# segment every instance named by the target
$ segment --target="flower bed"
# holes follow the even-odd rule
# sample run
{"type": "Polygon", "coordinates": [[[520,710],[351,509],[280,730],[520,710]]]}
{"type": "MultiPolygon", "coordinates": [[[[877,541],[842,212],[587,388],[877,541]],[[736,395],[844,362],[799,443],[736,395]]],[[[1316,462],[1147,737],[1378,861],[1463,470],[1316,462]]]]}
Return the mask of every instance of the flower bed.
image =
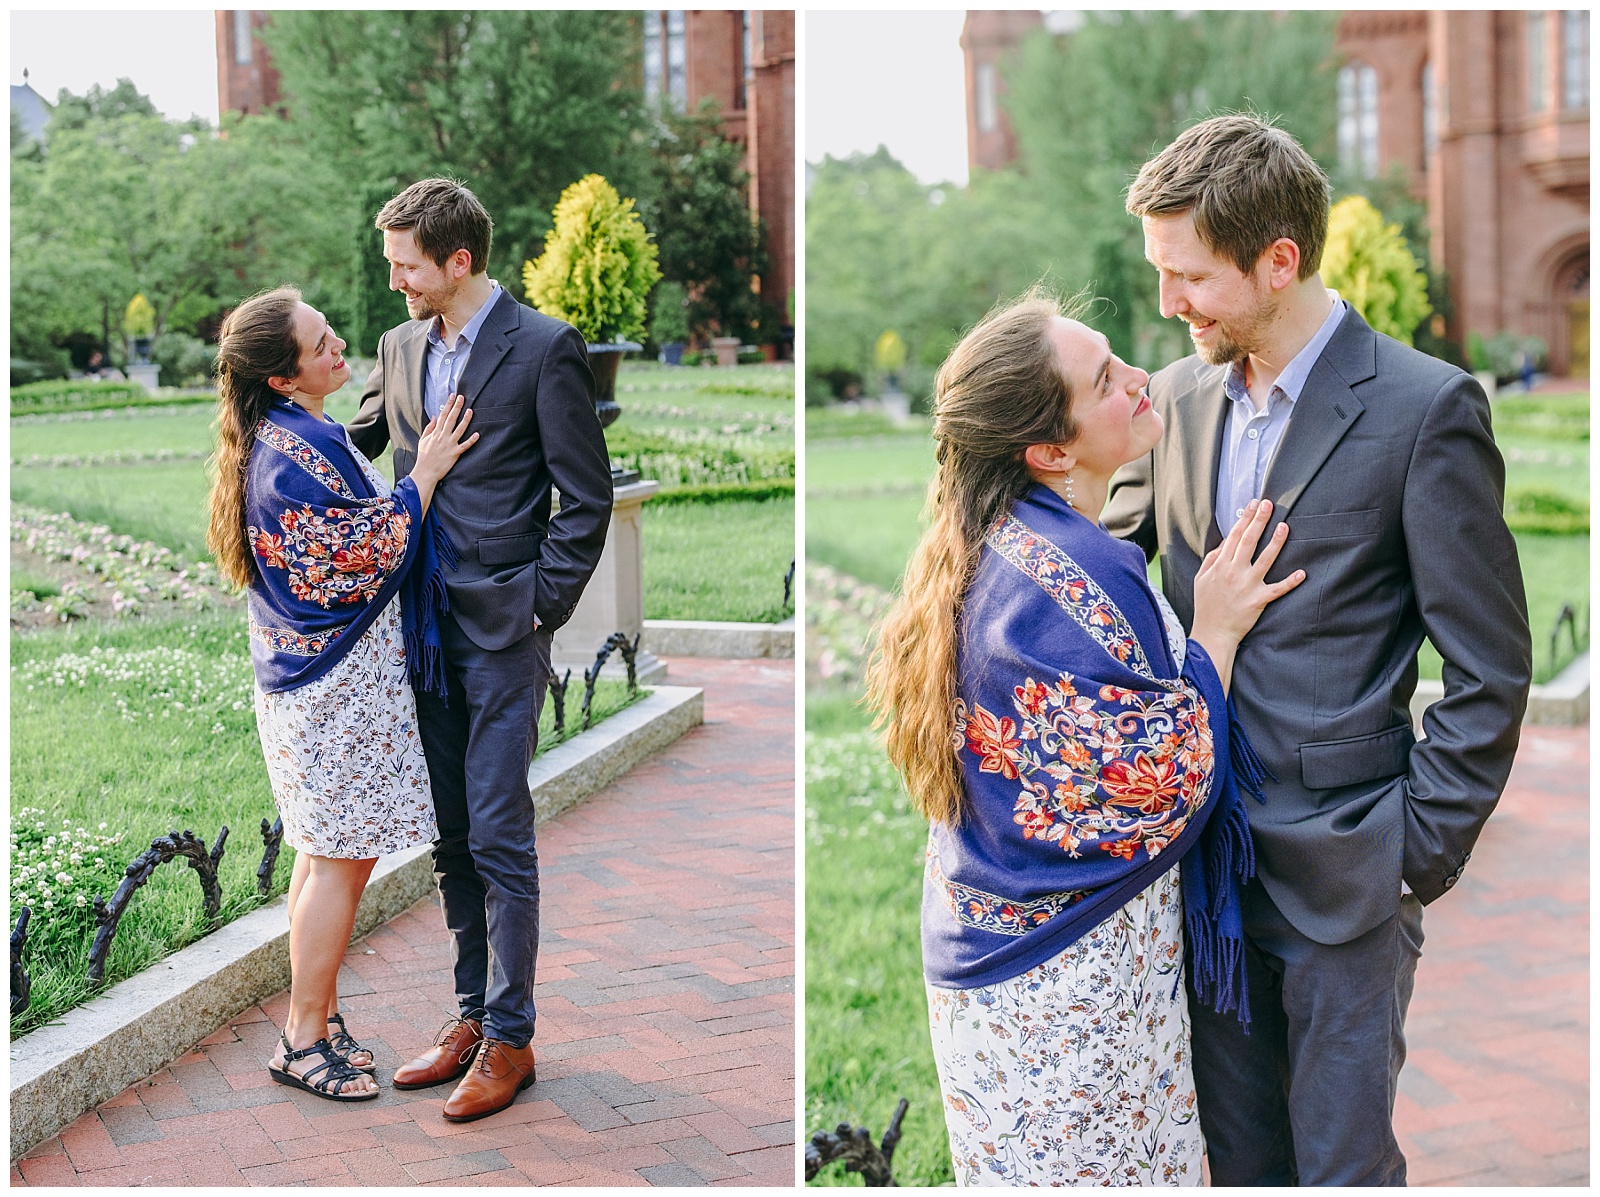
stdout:
{"type": "Polygon", "coordinates": [[[853,687],[861,683],[876,626],[894,599],[889,592],[809,559],[805,562],[806,610],[806,665],[808,683],[823,682],[853,687]]]}

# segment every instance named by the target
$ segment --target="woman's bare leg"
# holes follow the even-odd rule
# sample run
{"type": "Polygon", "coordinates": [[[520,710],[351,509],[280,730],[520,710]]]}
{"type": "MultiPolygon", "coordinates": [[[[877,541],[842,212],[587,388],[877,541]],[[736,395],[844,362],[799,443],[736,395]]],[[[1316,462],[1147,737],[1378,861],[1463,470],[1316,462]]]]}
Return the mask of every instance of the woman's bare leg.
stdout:
{"type": "MultiPolygon", "coordinates": [[[[292,1050],[304,1049],[327,1035],[327,1013],[337,1009],[337,972],[352,934],[357,905],[376,860],[332,859],[300,853],[296,863],[295,877],[291,882],[290,946],[292,983],[285,1033],[292,1050]],[[296,888],[302,860],[306,865],[304,880],[296,888]]],[[[370,1077],[348,1082],[345,1092],[371,1091],[377,1087],[370,1077]]],[[[281,1046],[275,1057],[276,1066],[283,1067],[281,1046]]]]}

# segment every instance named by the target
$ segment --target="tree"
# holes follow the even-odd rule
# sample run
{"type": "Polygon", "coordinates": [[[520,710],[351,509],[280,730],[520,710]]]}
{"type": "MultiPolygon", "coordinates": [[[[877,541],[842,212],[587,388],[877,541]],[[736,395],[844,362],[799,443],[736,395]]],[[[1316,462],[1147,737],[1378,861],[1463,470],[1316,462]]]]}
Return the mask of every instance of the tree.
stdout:
{"type": "Polygon", "coordinates": [[[698,337],[774,332],[782,320],[762,311],[759,296],[752,291],[752,279],[768,269],[763,223],[749,210],[748,175],[743,168],[744,149],[721,135],[716,108],[709,100],[698,114],[663,116],[654,140],[649,193],[640,199],[640,208],[657,238],[663,277],[683,285],[690,296],[687,312],[691,333],[698,337]]]}
{"type": "MultiPolygon", "coordinates": [[[[392,195],[420,178],[444,173],[463,180],[480,197],[496,223],[492,260],[503,262],[501,282],[519,294],[521,262],[535,256],[550,223],[550,211],[565,186],[586,175],[599,172],[633,195],[648,176],[648,124],[638,90],[638,14],[618,11],[276,11],[261,33],[279,69],[291,128],[312,155],[338,163],[345,191],[359,196],[392,195]]],[[[360,214],[371,257],[378,257],[373,208],[360,214]]]]}
{"type": "Polygon", "coordinates": [[[1356,308],[1371,327],[1410,346],[1414,329],[1430,314],[1426,279],[1396,223],[1388,223],[1364,196],[1351,195],[1333,205],[1322,266],[1323,280],[1356,308]]]}

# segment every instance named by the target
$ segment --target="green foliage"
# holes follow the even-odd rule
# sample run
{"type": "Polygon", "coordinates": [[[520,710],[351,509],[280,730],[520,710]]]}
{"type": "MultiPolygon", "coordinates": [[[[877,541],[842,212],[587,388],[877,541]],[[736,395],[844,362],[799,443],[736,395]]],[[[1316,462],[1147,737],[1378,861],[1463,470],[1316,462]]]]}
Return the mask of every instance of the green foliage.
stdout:
{"type": "Polygon", "coordinates": [[[554,212],[554,228],[539,259],[524,265],[523,277],[529,301],[541,312],[574,325],[589,343],[627,342],[643,334],[647,312],[646,298],[651,287],[660,279],[656,247],[634,209],[634,200],[621,200],[615,188],[599,175],[588,175],[564,190],[554,212]]]}
{"type": "Polygon", "coordinates": [[[151,347],[151,360],[160,367],[160,377],[164,385],[178,387],[202,387],[210,384],[212,365],[218,351],[198,338],[181,332],[170,331],[155,340],[151,347]]]}
{"type": "Polygon", "coordinates": [[[1590,530],[1590,506],[1588,502],[1575,499],[1559,491],[1546,487],[1523,487],[1508,491],[1505,504],[1505,513],[1508,526],[1515,532],[1548,535],[1587,535],[1590,530]]]}
{"type": "Polygon", "coordinates": [[[83,380],[51,380],[11,387],[10,396],[12,415],[49,411],[90,410],[147,402],[147,393],[140,384],[125,382],[98,382],[83,380]]]}
{"type": "Polygon", "coordinates": [[[1430,313],[1426,278],[1406,242],[1398,223],[1388,223],[1365,197],[1353,194],[1332,205],[1328,238],[1322,262],[1322,279],[1355,307],[1372,328],[1410,345],[1413,331],[1430,313]]]}
{"type": "Polygon", "coordinates": [[[345,244],[334,269],[349,271],[357,235],[362,263],[378,257],[378,235],[371,227],[378,206],[414,180],[447,173],[470,186],[495,220],[493,262],[502,262],[501,283],[520,291],[520,263],[537,255],[558,196],[571,180],[601,172],[628,194],[638,194],[648,178],[649,124],[638,90],[640,37],[637,12],[549,10],[433,10],[279,11],[261,31],[281,76],[291,134],[309,160],[337,163],[341,181],[317,198],[352,208],[345,244]]]}
{"type": "Polygon", "coordinates": [[[1545,368],[1548,356],[1548,347],[1542,339],[1535,336],[1525,336],[1503,329],[1487,339],[1475,332],[1469,335],[1469,355],[1474,372],[1489,372],[1494,374],[1498,382],[1503,383],[1519,378],[1522,372],[1522,355],[1530,357],[1536,370],[1545,368]]]}
{"type": "Polygon", "coordinates": [[[714,483],[681,486],[663,489],[650,501],[655,508],[686,503],[719,503],[733,501],[762,501],[787,498],[792,500],[795,494],[794,479],[772,478],[752,482],[714,483]]]}
{"type": "Polygon", "coordinates": [[[665,280],[658,285],[652,297],[651,310],[650,339],[659,345],[685,342],[691,336],[686,307],[688,301],[686,289],[681,283],[665,280]]]}
{"type": "Polygon", "coordinates": [[[722,137],[715,105],[709,99],[697,114],[664,114],[653,141],[649,190],[640,200],[640,207],[657,236],[663,277],[684,285],[690,298],[687,313],[688,331],[701,338],[722,335],[769,339],[783,322],[782,313],[764,313],[758,296],[751,292],[751,279],[768,269],[762,223],[750,212],[743,146],[722,137]]]}

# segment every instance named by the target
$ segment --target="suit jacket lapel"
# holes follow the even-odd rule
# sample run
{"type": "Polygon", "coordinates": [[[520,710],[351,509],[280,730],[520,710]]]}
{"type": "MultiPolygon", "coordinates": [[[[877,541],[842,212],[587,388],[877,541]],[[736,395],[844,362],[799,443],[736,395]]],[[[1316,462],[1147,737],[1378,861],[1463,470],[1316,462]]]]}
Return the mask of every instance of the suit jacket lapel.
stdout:
{"type": "Polygon", "coordinates": [[[458,382],[458,391],[466,396],[469,408],[475,403],[480,392],[512,344],[509,333],[520,325],[517,304],[502,287],[491,311],[479,329],[478,339],[471,349],[466,368],[458,382]]]}
{"type": "Polygon", "coordinates": [[[1263,496],[1274,503],[1274,525],[1288,514],[1301,493],[1365,409],[1351,387],[1375,376],[1376,336],[1352,307],[1314,366],[1299,397],[1263,486],[1263,496]]]}
{"type": "Polygon", "coordinates": [[[424,401],[425,393],[425,356],[428,344],[427,322],[419,322],[400,350],[402,365],[402,384],[396,405],[405,422],[419,435],[427,423],[424,401]]]}
{"type": "Polygon", "coordinates": [[[1174,431],[1182,451],[1186,473],[1194,483],[1185,490],[1194,500],[1190,507],[1193,520],[1190,543],[1203,546],[1202,555],[1222,541],[1214,518],[1215,493],[1228,403],[1224,387],[1225,368],[1212,370],[1200,379],[1194,391],[1174,405],[1180,428],[1174,431]]]}

